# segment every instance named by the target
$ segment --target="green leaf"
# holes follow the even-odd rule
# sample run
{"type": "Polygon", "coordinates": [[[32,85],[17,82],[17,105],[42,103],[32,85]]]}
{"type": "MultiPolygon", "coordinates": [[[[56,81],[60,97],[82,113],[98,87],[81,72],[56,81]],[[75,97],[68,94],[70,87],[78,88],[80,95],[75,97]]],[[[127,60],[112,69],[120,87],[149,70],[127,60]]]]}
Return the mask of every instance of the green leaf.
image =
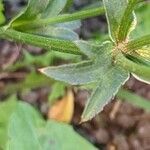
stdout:
{"type": "Polygon", "coordinates": [[[15,96],[13,96],[9,97],[5,102],[0,102],[0,149],[4,149],[6,145],[8,139],[7,130],[9,122],[10,116],[11,118],[12,113],[16,107],[16,103],[17,105],[16,100],[17,100],[15,96]]]}
{"type": "Polygon", "coordinates": [[[150,45],[150,34],[143,36],[133,40],[128,43],[126,47],[130,53],[131,52],[137,50],[144,47],[145,46],[146,46],[150,45]]]}
{"type": "Polygon", "coordinates": [[[38,126],[39,128],[42,127],[43,122],[38,113],[31,107],[27,104],[23,103],[19,103],[16,110],[15,111],[12,116],[9,124],[8,131],[9,137],[9,141],[7,145],[7,150],[13,150],[17,149],[22,150],[42,150],[38,137],[38,133],[36,127],[38,126]]]}
{"type": "Polygon", "coordinates": [[[41,72],[48,76],[61,81],[66,82],[73,85],[78,85],[87,84],[92,82],[96,82],[109,68],[111,64],[111,49],[112,47],[110,43],[105,44],[94,49],[95,47],[90,46],[92,45],[87,45],[87,43],[79,42],[76,42],[76,44],[78,43],[78,45],[81,49],[82,53],[83,52],[90,57],[90,53],[92,56],[92,53],[95,52],[100,53],[100,54],[95,56],[94,60],[83,61],[79,63],[74,64],[64,65],[56,67],[49,67],[41,69],[41,72]],[[105,63],[105,64],[103,63],[104,61],[105,63]],[[95,57],[97,56],[97,58],[95,57]],[[93,52],[92,51],[93,49],[93,52]]]}
{"type": "Polygon", "coordinates": [[[62,123],[58,123],[54,121],[48,121],[47,123],[42,120],[40,116],[32,107],[27,104],[23,103],[19,103],[17,108],[13,114],[10,121],[8,135],[9,133],[9,141],[7,145],[7,150],[18,150],[16,149],[23,150],[56,150],[60,149],[63,150],[72,149],[72,145],[74,145],[73,149],[76,150],[81,150],[85,149],[89,150],[93,150],[97,149],[93,146],[91,144],[76,133],[75,132],[70,125],[67,125],[62,123]]]}
{"type": "MultiPolygon", "coordinates": [[[[40,0],[39,2],[32,0],[34,1],[29,1],[27,7],[24,12],[20,14],[17,18],[12,21],[11,23],[12,27],[14,24],[21,23],[28,21],[32,21],[35,20],[38,22],[39,19],[43,19],[57,16],[62,10],[64,7],[66,3],[66,0],[65,1],[57,0],[45,0],[45,2],[44,2],[40,0]],[[37,12],[37,7],[39,7],[42,9],[37,12]],[[32,7],[32,12],[30,12],[31,10],[32,7]],[[42,2],[42,6],[41,4],[42,2]],[[35,17],[32,17],[33,16],[35,17]]],[[[61,26],[61,24],[50,26],[51,25],[46,26],[40,25],[37,27],[31,28],[27,26],[28,27],[22,28],[23,27],[17,28],[17,29],[21,31],[43,36],[50,37],[58,38],[68,40],[76,40],[79,38],[77,34],[71,30],[78,28],[77,27],[79,26],[79,21],[73,22],[72,23],[73,27],[69,29],[68,30],[69,23],[66,23],[67,27],[65,27],[63,23],[61,26]]]]}
{"type": "Polygon", "coordinates": [[[143,6],[139,7],[136,11],[137,20],[138,20],[136,28],[131,34],[131,36],[133,39],[146,35],[148,33],[150,33],[150,27],[149,29],[150,25],[149,17],[150,11],[150,3],[145,2],[143,6]]]}
{"type": "Polygon", "coordinates": [[[135,62],[136,63],[141,64],[139,65],[144,65],[150,67],[150,58],[149,60],[140,56],[136,54],[132,55],[127,55],[126,57],[131,60],[135,62]]]}
{"type": "Polygon", "coordinates": [[[143,109],[149,112],[150,110],[150,104],[149,100],[137,95],[138,94],[134,94],[134,93],[124,89],[122,89],[118,92],[117,97],[120,99],[126,101],[136,106],[138,106],[138,107],[143,109]]]}
{"type": "Polygon", "coordinates": [[[110,102],[111,98],[113,98],[118,91],[121,86],[126,82],[129,77],[128,73],[124,70],[118,67],[112,67],[99,81],[96,88],[94,90],[86,105],[86,106],[82,115],[82,122],[88,121],[101,111],[102,111],[105,105],[109,102],[110,102]]]}
{"type": "Polygon", "coordinates": [[[65,87],[66,87],[63,83],[57,82],[56,81],[52,87],[52,90],[50,94],[49,99],[50,104],[54,102],[55,100],[59,100],[57,99],[65,95],[65,87]]]}
{"type": "Polygon", "coordinates": [[[100,60],[100,62],[102,58],[103,60],[102,56],[103,58],[103,55],[108,55],[110,57],[112,50],[112,43],[110,41],[106,41],[101,44],[101,45],[93,43],[94,42],[88,42],[80,40],[76,40],[78,41],[75,41],[75,43],[80,50],[80,51],[91,59],[100,60]]]}
{"type": "Polygon", "coordinates": [[[80,50],[87,56],[89,57],[87,58],[92,58],[98,55],[95,54],[100,50],[102,51],[103,50],[102,46],[98,45],[96,46],[94,43],[93,45],[88,42],[80,40],[76,40],[78,41],[75,41],[75,43],[77,46],[77,48],[78,46],[80,50]]]}
{"type": "MultiPolygon", "coordinates": [[[[141,49],[134,52],[133,55],[129,55],[128,58],[136,63],[140,64],[138,65],[142,65],[148,67],[149,67],[149,71],[150,69],[150,51],[148,47],[147,49],[145,48],[143,49],[141,49]]],[[[135,74],[133,74],[134,77],[139,80],[145,83],[150,84],[150,78],[139,76],[135,74]]]]}
{"type": "Polygon", "coordinates": [[[129,36],[131,31],[135,29],[136,23],[136,17],[133,11],[137,3],[137,0],[129,0],[127,7],[122,18],[122,20],[121,20],[118,34],[118,38],[117,38],[119,42],[122,42],[128,40],[129,36]]]}
{"type": "Polygon", "coordinates": [[[40,136],[40,138],[41,144],[43,149],[41,150],[72,150],[85,150],[83,149],[90,150],[95,150],[97,149],[88,142],[76,133],[74,131],[71,126],[66,124],[60,123],[53,121],[49,121],[46,126],[44,134],[40,136]]]}
{"type": "Polygon", "coordinates": [[[100,45],[93,43],[88,42],[80,40],[79,40],[75,41],[76,46],[81,50],[79,51],[83,52],[87,57],[88,55],[88,58],[95,59],[99,59],[99,57],[103,57],[100,55],[110,55],[111,53],[112,45],[110,41],[107,41],[103,43],[100,45]]]}
{"type": "Polygon", "coordinates": [[[63,9],[65,6],[67,2],[67,0],[62,0],[64,1],[60,0],[48,0],[50,1],[48,7],[47,8],[43,13],[42,18],[53,17],[57,16],[63,9]]]}
{"type": "Polygon", "coordinates": [[[38,35],[41,35],[47,37],[51,37],[63,39],[68,40],[77,40],[79,39],[78,35],[74,32],[71,30],[76,29],[79,25],[79,21],[78,20],[76,24],[74,20],[74,24],[72,21],[72,25],[68,23],[68,27],[64,27],[64,24],[52,25],[43,26],[43,25],[36,26],[33,28],[28,27],[28,25],[26,26],[14,27],[19,24],[21,25],[27,22],[31,22],[31,25],[33,21],[37,21],[37,22],[41,19],[45,19],[53,17],[56,17],[62,10],[66,4],[67,0],[64,1],[60,0],[43,0],[45,1],[39,0],[40,1],[34,0],[29,0],[28,3],[28,4],[24,11],[20,13],[17,17],[13,19],[10,23],[11,26],[20,31],[21,31],[38,35]],[[75,28],[75,24],[77,27],[75,28]]]}
{"type": "Polygon", "coordinates": [[[65,7],[65,11],[68,11],[71,7],[73,4],[74,0],[67,0],[67,3],[65,7]]]}
{"type": "Polygon", "coordinates": [[[124,56],[125,55],[119,54],[118,55],[116,58],[116,65],[118,65],[129,71],[130,73],[137,74],[135,75],[142,77],[140,78],[147,80],[145,81],[150,81],[150,68],[149,66],[140,64],[133,61],[132,61],[124,56]]]}
{"type": "Polygon", "coordinates": [[[141,76],[135,75],[137,74],[132,74],[136,79],[140,81],[145,83],[150,84],[150,78],[146,78],[141,76]]]}
{"type": "Polygon", "coordinates": [[[27,31],[29,33],[35,34],[37,35],[41,35],[46,37],[50,37],[57,38],[65,40],[69,40],[73,41],[74,40],[78,40],[79,38],[78,34],[74,32],[70,29],[65,28],[63,27],[47,26],[48,27],[44,27],[32,29],[27,31]]]}
{"type": "MultiPolygon", "coordinates": [[[[62,10],[65,7],[67,0],[43,0],[45,1],[41,0],[37,1],[38,0],[29,0],[28,3],[28,4],[23,11],[10,22],[10,25],[15,27],[18,24],[24,24],[26,22],[30,22],[31,20],[31,24],[33,21],[37,21],[41,19],[45,19],[53,17],[53,18],[57,16],[62,10]]],[[[73,29],[76,29],[75,24],[76,26],[80,24],[80,21],[72,21],[72,25],[74,24],[74,28],[73,29]]],[[[45,26],[41,25],[40,25],[36,27],[37,28],[45,28],[45,26]]],[[[26,28],[24,26],[24,29],[20,29],[23,27],[16,27],[16,29],[23,30],[26,28]]],[[[63,29],[63,24],[62,26],[61,24],[57,26],[61,26],[63,29]]],[[[71,23],[64,23],[70,25],[71,23]]],[[[51,25],[50,27],[49,31],[51,29],[51,25]]],[[[70,26],[66,26],[70,28],[71,30],[70,26]]],[[[31,29],[29,28],[27,27],[27,29],[31,29]]],[[[35,27],[33,28],[35,29],[35,27]]],[[[47,27],[48,29],[48,26],[47,27]]]]}
{"type": "MultiPolygon", "coordinates": [[[[113,41],[118,42],[118,38],[119,30],[122,20],[124,20],[123,17],[127,18],[126,17],[126,13],[125,15],[126,12],[130,12],[130,10],[126,8],[128,8],[128,1],[126,0],[103,0],[104,5],[106,12],[107,19],[109,26],[109,30],[111,37],[113,41]]],[[[126,32],[129,28],[129,25],[126,30],[125,28],[126,32]]],[[[131,22],[129,21],[130,23],[128,24],[131,24],[131,22]]],[[[128,19],[130,19],[129,17],[128,19]]]]}
{"type": "Polygon", "coordinates": [[[61,81],[74,85],[79,85],[86,84],[97,81],[99,77],[99,72],[103,70],[104,69],[98,67],[100,66],[92,61],[85,61],[75,64],[64,65],[56,67],[49,67],[41,69],[40,71],[44,74],[48,76],[57,80],[61,81]]]}
{"type": "Polygon", "coordinates": [[[138,47],[140,48],[142,44],[143,45],[145,42],[149,42],[147,40],[149,39],[145,39],[147,41],[143,41],[145,40],[143,39],[147,37],[145,35],[144,38],[139,39],[134,41],[131,41],[129,44],[130,49],[134,50],[131,54],[133,55],[127,55],[127,57],[128,59],[124,58],[123,62],[122,60],[122,65],[127,69],[129,69],[132,73],[133,71],[133,76],[139,80],[146,83],[150,84],[150,57],[149,48],[146,48],[140,49],[136,48],[138,47]],[[131,60],[128,60],[129,58],[131,60]]]}
{"type": "Polygon", "coordinates": [[[80,28],[81,24],[81,22],[79,21],[72,21],[70,22],[60,23],[53,25],[42,26],[37,28],[32,29],[31,27],[31,29],[27,29],[27,32],[35,34],[40,35],[51,37],[63,39],[68,40],[78,40],[79,38],[78,34],[72,31],[78,28],[80,28]]]}
{"type": "Polygon", "coordinates": [[[4,8],[2,0],[0,0],[0,25],[4,23],[5,21],[5,17],[3,13],[4,9],[4,8]]]}
{"type": "Polygon", "coordinates": [[[80,27],[81,26],[81,22],[79,21],[73,21],[71,22],[61,23],[53,25],[41,26],[35,28],[31,28],[30,30],[30,28],[25,30],[25,29],[23,30],[29,33],[35,34],[37,35],[41,35],[47,37],[52,37],[61,39],[66,40],[78,40],[79,38],[78,34],[73,31],[74,30],[80,27]]]}
{"type": "MultiPolygon", "coordinates": [[[[82,57],[82,55],[75,55],[67,53],[63,53],[55,51],[53,51],[54,58],[55,58],[53,62],[56,60],[60,59],[61,60],[68,61],[69,62],[76,63],[80,61],[82,57]]],[[[52,63],[51,62],[51,64],[52,64],[52,63]]]]}
{"type": "MultiPolygon", "coordinates": [[[[79,38],[77,34],[71,30],[73,30],[80,26],[78,25],[80,24],[79,21],[74,22],[70,23],[65,23],[69,25],[66,27],[65,28],[64,24],[58,24],[51,26],[53,25],[43,26],[43,25],[33,28],[27,28],[25,31],[25,28],[20,28],[19,30],[34,34],[39,35],[46,36],[63,39],[70,40],[76,40],[79,38]],[[76,28],[75,26],[76,24],[76,28]]],[[[31,1],[29,1],[26,11],[18,18],[13,22],[16,23],[21,19],[28,21],[27,18],[24,18],[22,17],[28,15],[30,8],[30,7],[33,8],[33,12],[32,13],[35,18],[31,17],[29,17],[29,19],[31,22],[31,24],[33,20],[36,20],[38,22],[39,19],[44,19],[48,18],[55,17],[60,13],[65,6],[67,2],[67,0],[45,0],[45,6],[44,8],[43,6],[40,12],[36,12],[36,10],[34,15],[34,9],[37,9],[37,5],[40,6],[41,6],[41,3],[44,3],[44,2],[40,0],[39,2],[36,1],[31,3],[31,1]],[[39,15],[36,17],[34,16],[39,15]]],[[[13,27],[13,23],[12,21],[12,25],[13,27]]]]}
{"type": "Polygon", "coordinates": [[[61,23],[56,24],[57,27],[66,28],[72,30],[74,30],[81,27],[81,21],[77,20],[75,21],[73,21],[61,23]]]}
{"type": "Polygon", "coordinates": [[[27,5],[22,12],[19,13],[10,23],[10,25],[14,26],[12,25],[15,24],[20,23],[24,21],[28,21],[36,19],[40,16],[47,7],[49,3],[50,0],[37,0],[39,1],[35,0],[28,0],[28,4],[27,5]]]}
{"type": "MultiPolygon", "coordinates": [[[[142,65],[150,68],[150,60],[148,60],[137,55],[133,56],[130,55],[126,57],[128,58],[134,62],[140,65],[142,65]]],[[[133,73],[132,75],[137,79],[141,81],[142,82],[149,84],[150,84],[150,78],[140,76],[133,73]]]]}

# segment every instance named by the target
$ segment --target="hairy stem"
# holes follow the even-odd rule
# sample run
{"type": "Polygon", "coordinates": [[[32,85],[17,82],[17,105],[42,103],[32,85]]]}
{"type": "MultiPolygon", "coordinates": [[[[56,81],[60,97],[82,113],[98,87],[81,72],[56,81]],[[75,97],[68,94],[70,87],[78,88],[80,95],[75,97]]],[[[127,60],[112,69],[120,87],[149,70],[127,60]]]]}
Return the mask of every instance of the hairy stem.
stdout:
{"type": "Polygon", "coordinates": [[[13,23],[12,27],[15,28],[20,27],[31,28],[41,26],[52,24],[67,22],[76,20],[85,19],[91,17],[97,16],[103,14],[104,12],[104,8],[102,7],[97,7],[99,8],[95,8],[81,11],[73,13],[73,14],[60,15],[56,17],[52,18],[44,19],[40,19],[32,21],[24,21],[24,22],[22,21],[14,23],[13,23]]]}
{"type": "Polygon", "coordinates": [[[120,66],[132,73],[136,73],[135,74],[147,79],[150,79],[150,67],[144,66],[145,65],[140,65],[128,59],[124,56],[121,54],[120,54],[116,57],[116,61],[115,63],[120,66]]]}
{"type": "Polygon", "coordinates": [[[25,33],[20,32],[12,29],[9,29],[5,30],[4,28],[0,28],[0,37],[4,39],[16,41],[14,42],[20,42],[25,44],[29,44],[40,47],[46,49],[48,49],[61,52],[67,53],[80,55],[82,54],[75,44],[72,41],[62,40],[50,38],[45,37],[31,34],[25,33]]]}

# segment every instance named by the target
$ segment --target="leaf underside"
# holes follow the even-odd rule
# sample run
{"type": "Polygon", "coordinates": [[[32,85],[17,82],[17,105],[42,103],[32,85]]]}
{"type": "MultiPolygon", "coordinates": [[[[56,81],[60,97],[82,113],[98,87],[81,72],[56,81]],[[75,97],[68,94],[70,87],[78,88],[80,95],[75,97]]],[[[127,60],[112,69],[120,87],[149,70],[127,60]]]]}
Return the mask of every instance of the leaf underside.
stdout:
{"type": "Polygon", "coordinates": [[[118,67],[113,67],[103,76],[105,77],[101,78],[97,84],[97,86],[93,92],[87,103],[82,116],[82,121],[84,122],[90,120],[92,118],[101,111],[102,111],[105,105],[109,102],[110,102],[111,98],[113,98],[118,91],[121,86],[126,82],[129,76],[127,72],[124,70],[118,67]]]}
{"type": "MultiPolygon", "coordinates": [[[[90,60],[84,61],[74,64],[64,65],[56,67],[49,67],[41,69],[41,72],[48,76],[61,81],[66,82],[73,85],[79,85],[88,84],[93,82],[97,82],[107,71],[111,65],[111,44],[110,43],[103,45],[98,47],[101,48],[96,50],[99,52],[101,52],[99,56],[96,59],[94,56],[94,60],[90,60]]],[[[84,51],[85,46],[89,50],[91,49],[92,51],[91,47],[90,47],[84,43],[84,47],[82,44],[81,46],[82,41],[80,44],[80,49],[82,46],[82,50],[80,51],[86,52],[84,51]]],[[[85,54],[85,55],[89,55],[89,53],[93,54],[93,51],[89,52],[88,50],[85,54]]],[[[78,44],[79,46],[79,42],[78,40],[78,44]]]]}

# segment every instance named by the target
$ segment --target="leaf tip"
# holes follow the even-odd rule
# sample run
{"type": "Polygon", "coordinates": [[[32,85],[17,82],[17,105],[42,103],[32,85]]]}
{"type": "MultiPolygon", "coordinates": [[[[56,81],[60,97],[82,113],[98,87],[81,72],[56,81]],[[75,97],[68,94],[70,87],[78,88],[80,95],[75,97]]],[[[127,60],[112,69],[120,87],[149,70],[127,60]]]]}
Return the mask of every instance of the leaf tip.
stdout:
{"type": "Polygon", "coordinates": [[[85,121],[87,120],[81,119],[79,123],[79,125],[84,123],[88,121],[85,121]]]}
{"type": "Polygon", "coordinates": [[[79,123],[80,124],[84,123],[91,120],[93,118],[87,118],[83,116],[81,116],[81,119],[79,123]]]}
{"type": "Polygon", "coordinates": [[[44,74],[45,73],[44,69],[45,71],[45,68],[42,68],[38,69],[39,72],[44,74]]]}

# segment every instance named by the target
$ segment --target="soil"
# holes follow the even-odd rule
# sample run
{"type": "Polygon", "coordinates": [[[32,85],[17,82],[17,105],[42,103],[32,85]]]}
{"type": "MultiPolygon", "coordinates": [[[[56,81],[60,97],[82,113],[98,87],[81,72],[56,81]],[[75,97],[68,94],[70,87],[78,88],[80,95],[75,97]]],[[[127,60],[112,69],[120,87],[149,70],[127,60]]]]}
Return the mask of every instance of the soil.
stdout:
{"type": "MultiPolygon", "coordinates": [[[[149,150],[150,148],[150,113],[149,113],[126,102],[119,101],[118,99],[113,100],[112,102],[105,107],[103,111],[92,120],[86,123],[80,124],[78,124],[80,119],[81,114],[83,110],[86,100],[89,94],[87,91],[78,91],[76,97],[76,103],[75,112],[73,120],[73,124],[78,132],[87,138],[99,148],[106,150],[149,150]],[[120,106],[115,111],[115,113],[113,113],[115,108],[116,108],[116,104],[120,106]]],[[[138,81],[132,77],[127,83],[126,86],[138,94],[147,98],[150,100],[150,86],[145,84],[138,81]]]]}
{"type": "MultiPolygon", "coordinates": [[[[72,120],[72,124],[75,130],[80,134],[93,143],[98,149],[107,150],[150,150],[150,113],[149,113],[126,102],[120,101],[118,99],[112,100],[112,102],[108,104],[102,112],[93,119],[87,123],[79,124],[81,114],[85,105],[89,92],[85,90],[79,90],[74,89],[75,101],[75,110],[74,115],[72,120]]],[[[42,87],[39,87],[28,92],[21,93],[17,91],[18,97],[23,100],[31,104],[36,107],[38,107],[43,116],[47,115],[48,105],[48,96],[50,89],[46,86],[42,87]]],[[[0,68],[3,69],[21,59],[22,55],[21,49],[22,45],[2,40],[0,42],[0,68]]],[[[103,33],[107,32],[107,28],[105,18],[104,16],[90,19],[83,21],[82,27],[80,31],[78,31],[82,39],[88,39],[92,36],[92,32],[96,32],[98,30],[103,33]]],[[[17,83],[23,79],[29,71],[28,67],[27,69],[23,68],[15,72],[0,72],[0,89],[2,89],[6,86],[11,83],[17,83]]],[[[132,76],[125,86],[129,89],[142,96],[150,100],[150,85],[139,82],[134,78],[132,76]]],[[[24,1],[21,2],[16,0],[16,3],[12,2],[7,2],[6,7],[6,13],[8,20],[24,3],[24,1]]],[[[26,46],[29,52],[35,55],[39,54],[43,52],[41,49],[29,46],[26,46]]],[[[79,8],[88,2],[84,0],[82,4],[79,0],[75,0],[74,8],[79,8]]],[[[6,97],[5,93],[1,92],[0,95],[1,101],[6,97]]]]}

